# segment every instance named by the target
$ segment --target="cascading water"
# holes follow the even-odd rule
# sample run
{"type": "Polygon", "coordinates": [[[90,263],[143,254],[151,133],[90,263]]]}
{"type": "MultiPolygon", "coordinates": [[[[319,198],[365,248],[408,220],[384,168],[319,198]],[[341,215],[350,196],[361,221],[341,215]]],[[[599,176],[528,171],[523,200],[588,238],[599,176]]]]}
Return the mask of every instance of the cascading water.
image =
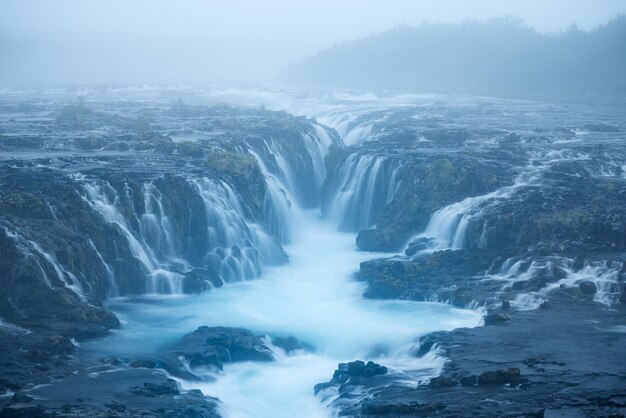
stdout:
{"type": "Polygon", "coordinates": [[[393,198],[399,186],[398,173],[400,166],[397,161],[383,157],[363,155],[353,152],[337,170],[334,177],[338,180],[332,185],[327,202],[323,210],[324,215],[338,224],[340,230],[349,231],[356,231],[374,226],[376,218],[385,205],[393,198]]]}
{"type": "MultiPolygon", "coordinates": [[[[412,253],[428,253],[441,250],[466,248],[466,233],[470,221],[503,201],[511,198],[521,189],[532,186],[540,185],[543,173],[553,164],[566,161],[584,160],[588,157],[583,154],[572,153],[565,151],[531,152],[529,163],[515,179],[513,184],[481,196],[471,197],[444,207],[433,213],[424,231],[414,236],[409,242],[406,248],[414,247],[420,249],[412,253]]],[[[483,223],[483,231],[477,243],[481,249],[488,245],[486,234],[487,225],[483,223]]]]}
{"type": "Polygon", "coordinates": [[[71,272],[61,265],[54,254],[46,251],[36,242],[28,239],[21,235],[18,230],[11,230],[6,226],[2,226],[7,238],[11,239],[20,253],[25,257],[34,261],[41,273],[41,277],[49,288],[54,287],[47,271],[43,266],[46,264],[51,267],[57,279],[62,283],[64,287],[72,291],[81,300],[85,302],[87,301],[83,287],[78,278],[71,272]]]}
{"type": "MultiPolygon", "coordinates": [[[[199,388],[223,401],[223,415],[231,417],[329,417],[334,413],[313,394],[313,385],[329,379],[338,363],[357,359],[374,360],[388,366],[399,385],[418,385],[441,371],[445,360],[433,353],[419,358],[414,356],[418,337],[432,331],[479,325],[482,311],[461,310],[439,303],[363,300],[364,284],[353,281],[352,275],[360,262],[379,255],[356,251],[354,234],[338,232],[336,228],[354,230],[374,224],[377,214],[393,197],[397,190],[400,165],[395,159],[353,155],[345,165],[330,221],[320,219],[318,211],[303,210],[300,204],[304,195],[292,161],[284,156],[280,147],[269,140],[246,148],[258,162],[267,184],[264,208],[264,225],[268,232],[288,244],[289,264],[265,267],[259,279],[227,283],[219,291],[202,293],[194,297],[160,298],[158,304],[115,299],[109,307],[124,311],[125,327],[103,342],[87,345],[84,350],[115,352],[125,356],[159,354],[155,351],[201,325],[242,327],[273,337],[294,336],[313,350],[287,353],[273,346],[275,362],[228,364],[221,373],[194,370],[205,382],[180,380],[185,388],[199,388]],[[355,223],[346,223],[349,218],[357,218],[355,223]]],[[[217,252],[228,267],[235,248],[242,249],[242,241],[248,242],[248,248],[259,248],[258,259],[271,261],[282,254],[274,239],[263,231],[263,226],[244,219],[235,193],[228,186],[205,179],[190,180],[204,201],[210,242],[219,244],[218,250],[209,252],[209,259],[217,252]]],[[[115,200],[92,186],[91,204],[112,222],[118,222],[136,248],[137,254],[147,258],[146,265],[163,265],[155,252],[144,250],[145,239],[130,227],[117,210],[115,200]]],[[[309,174],[318,190],[326,176],[323,159],[332,142],[323,127],[315,127],[316,135],[304,134],[302,140],[312,162],[309,174]]],[[[165,214],[157,193],[152,189],[145,204],[150,225],[163,227],[165,214]]],[[[161,242],[160,248],[177,248],[176,240],[166,246],[168,234],[153,232],[152,243],[161,242]]],[[[334,393],[325,392],[321,395],[327,403],[336,397],[334,393]]]]}
{"type": "MultiPolygon", "coordinates": [[[[415,386],[440,372],[445,360],[433,354],[419,358],[414,356],[418,337],[432,331],[479,325],[482,317],[482,311],[462,310],[444,304],[406,301],[363,300],[364,284],[352,280],[352,274],[360,262],[379,255],[356,251],[353,234],[338,232],[335,225],[320,219],[317,212],[300,212],[297,231],[292,242],[286,249],[290,257],[289,264],[267,268],[259,279],[227,284],[217,292],[207,292],[191,298],[160,299],[158,304],[115,300],[110,308],[123,310],[126,326],[104,341],[82,346],[97,356],[115,352],[124,357],[159,355],[160,349],[201,325],[242,327],[273,337],[293,336],[313,348],[312,352],[298,350],[288,354],[274,346],[275,362],[250,362],[227,364],[220,373],[195,370],[205,382],[180,380],[185,388],[200,388],[206,395],[217,396],[223,403],[224,416],[234,418],[269,416],[278,418],[300,416],[311,418],[330,418],[334,414],[314,395],[313,386],[330,378],[338,363],[357,359],[374,360],[390,368],[392,376],[403,386],[415,386]]],[[[333,393],[324,393],[328,401],[334,398],[333,393]]]]}
{"type": "MultiPolygon", "coordinates": [[[[200,265],[193,265],[186,259],[182,250],[188,240],[189,231],[178,231],[174,225],[171,217],[167,214],[162,201],[162,194],[152,181],[142,185],[144,212],[138,215],[132,203],[132,193],[126,185],[123,198],[109,183],[87,182],[83,184],[84,198],[91,208],[101,214],[107,222],[116,226],[126,239],[130,250],[142,267],[147,276],[146,293],[181,293],[185,274],[196,268],[209,268],[218,273],[222,281],[233,281],[250,279],[259,276],[263,264],[268,265],[280,263],[285,257],[278,241],[267,234],[262,226],[246,219],[237,194],[231,187],[222,181],[217,181],[206,178],[194,178],[187,180],[203,204],[205,219],[200,223],[206,226],[203,248],[204,256],[200,265]]],[[[189,214],[190,229],[195,220],[189,214]]],[[[110,268],[103,259],[106,268],[110,268]]]]}

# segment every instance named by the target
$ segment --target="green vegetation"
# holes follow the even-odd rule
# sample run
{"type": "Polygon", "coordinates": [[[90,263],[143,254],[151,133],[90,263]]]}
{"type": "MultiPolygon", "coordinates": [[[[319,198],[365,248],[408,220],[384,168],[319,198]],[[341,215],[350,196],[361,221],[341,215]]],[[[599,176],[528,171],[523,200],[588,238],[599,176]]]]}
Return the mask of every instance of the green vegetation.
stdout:
{"type": "Polygon", "coordinates": [[[196,142],[188,141],[182,141],[177,143],[176,144],[176,149],[179,155],[190,157],[197,158],[201,157],[203,153],[201,148],[196,142]]]}
{"type": "Polygon", "coordinates": [[[227,152],[213,152],[208,154],[207,159],[208,166],[213,169],[228,177],[231,183],[242,197],[242,201],[246,203],[255,217],[260,217],[262,211],[266,188],[264,177],[256,160],[251,154],[239,154],[227,152]]]}
{"type": "Polygon", "coordinates": [[[77,102],[64,106],[57,110],[52,112],[52,116],[56,119],[57,122],[76,122],[84,120],[92,117],[94,113],[92,109],[86,104],[81,97],[77,102]]]}
{"type": "Polygon", "coordinates": [[[626,16],[621,16],[592,31],[582,31],[573,26],[569,30],[556,34],[542,34],[513,18],[495,19],[484,23],[470,22],[458,24],[424,24],[418,27],[402,26],[358,40],[337,45],[322,51],[293,67],[287,76],[296,81],[352,88],[379,89],[394,89],[424,93],[463,94],[485,95],[501,97],[566,99],[626,99],[626,16]]]}

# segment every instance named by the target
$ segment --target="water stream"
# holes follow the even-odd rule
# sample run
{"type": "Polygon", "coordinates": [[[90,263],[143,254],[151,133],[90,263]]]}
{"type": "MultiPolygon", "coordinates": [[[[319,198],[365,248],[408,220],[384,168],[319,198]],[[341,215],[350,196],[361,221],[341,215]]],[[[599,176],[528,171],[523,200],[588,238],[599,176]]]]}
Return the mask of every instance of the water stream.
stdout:
{"type": "Polygon", "coordinates": [[[448,305],[426,302],[366,300],[361,297],[365,286],[351,278],[361,261],[381,255],[356,251],[354,234],[338,232],[335,225],[321,219],[317,211],[297,212],[291,245],[285,246],[291,261],[285,265],[265,268],[259,279],[230,283],[218,290],[206,292],[196,296],[173,296],[136,299],[113,299],[109,306],[121,318],[123,326],[108,339],[84,345],[84,352],[99,356],[117,354],[121,356],[149,355],[158,356],[161,350],[201,325],[242,327],[267,336],[293,336],[314,348],[312,352],[298,351],[287,354],[275,347],[276,362],[267,363],[238,363],[229,365],[212,380],[204,383],[180,381],[186,389],[199,388],[207,395],[218,397],[223,403],[224,415],[231,417],[329,417],[334,413],[315,397],[313,390],[315,384],[329,380],[338,363],[358,359],[373,360],[387,366],[402,384],[414,385],[439,372],[445,360],[433,354],[418,358],[414,356],[417,338],[432,331],[477,326],[481,320],[481,312],[456,309],[448,305]]]}

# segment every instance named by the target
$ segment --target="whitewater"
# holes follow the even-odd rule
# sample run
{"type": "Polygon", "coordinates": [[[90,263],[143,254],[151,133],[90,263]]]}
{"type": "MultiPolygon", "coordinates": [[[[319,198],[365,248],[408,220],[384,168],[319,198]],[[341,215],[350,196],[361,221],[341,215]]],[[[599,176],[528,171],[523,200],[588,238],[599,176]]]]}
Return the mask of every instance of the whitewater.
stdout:
{"type": "MultiPolygon", "coordinates": [[[[255,417],[331,417],[334,413],[314,394],[313,385],[330,380],[338,363],[356,360],[372,360],[388,367],[398,384],[414,387],[440,372],[445,360],[434,352],[420,358],[415,356],[419,337],[431,332],[479,325],[482,319],[482,311],[458,309],[442,303],[389,300],[369,300],[361,298],[365,286],[352,278],[360,262],[382,255],[357,251],[354,234],[338,232],[335,224],[321,219],[318,211],[297,211],[291,245],[285,246],[290,259],[286,265],[265,268],[261,278],[225,284],[221,289],[193,296],[158,296],[135,299],[120,298],[111,300],[109,308],[116,312],[123,326],[106,339],[84,345],[84,352],[99,356],[114,353],[121,356],[156,355],[184,335],[203,325],[242,327],[271,337],[292,336],[313,349],[286,353],[277,347],[273,347],[276,362],[245,362],[226,365],[224,371],[206,376],[205,382],[179,380],[185,389],[200,389],[205,395],[217,397],[222,401],[223,415],[234,418],[255,417]]],[[[326,394],[327,403],[333,399],[333,394],[326,394]]]]}

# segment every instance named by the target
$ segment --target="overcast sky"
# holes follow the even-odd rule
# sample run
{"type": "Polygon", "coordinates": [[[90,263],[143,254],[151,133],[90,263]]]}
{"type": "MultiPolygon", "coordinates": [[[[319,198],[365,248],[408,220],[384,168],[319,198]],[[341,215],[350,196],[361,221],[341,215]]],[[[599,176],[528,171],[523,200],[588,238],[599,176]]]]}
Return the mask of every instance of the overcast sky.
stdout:
{"type": "Polygon", "coordinates": [[[270,78],[286,65],[327,46],[391,28],[399,23],[414,25],[424,22],[455,22],[471,19],[481,20],[508,15],[518,16],[540,31],[560,31],[575,23],[582,29],[594,28],[619,13],[626,13],[626,0],[384,0],[318,0],[312,1],[274,0],[0,0],[0,85],[26,84],[111,83],[187,83],[238,80],[261,81],[270,78]]]}

